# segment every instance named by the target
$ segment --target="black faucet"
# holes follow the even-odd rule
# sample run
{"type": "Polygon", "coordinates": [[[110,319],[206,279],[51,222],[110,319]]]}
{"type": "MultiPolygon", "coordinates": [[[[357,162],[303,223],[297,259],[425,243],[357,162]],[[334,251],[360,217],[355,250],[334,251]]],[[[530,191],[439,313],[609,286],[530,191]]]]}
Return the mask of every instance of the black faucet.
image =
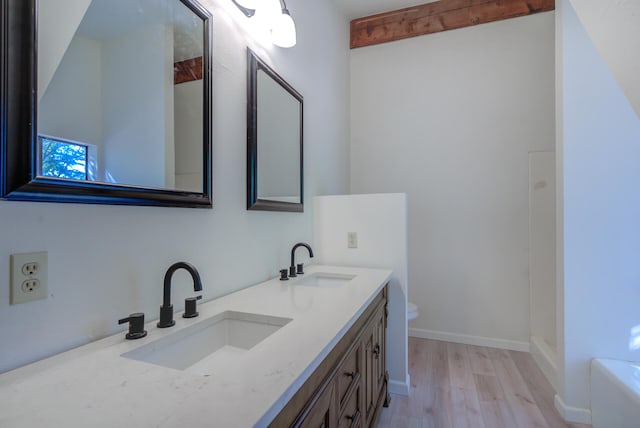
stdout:
{"type": "Polygon", "coordinates": [[[313,251],[309,244],[301,242],[294,245],[291,251],[291,264],[289,270],[289,277],[295,277],[299,274],[304,274],[303,268],[303,264],[298,264],[296,271],[295,256],[295,251],[299,246],[305,247],[308,251],[311,258],[315,257],[314,256],[313,251]]]}
{"type": "Polygon", "coordinates": [[[160,328],[172,327],[175,323],[173,316],[173,306],[171,303],[171,280],[175,271],[182,268],[188,271],[192,276],[194,284],[194,291],[202,291],[202,285],[199,273],[193,265],[185,262],[177,262],[170,266],[165,275],[164,279],[163,300],[163,304],[160,309],[160,319],[156,326],[160,328]]]}

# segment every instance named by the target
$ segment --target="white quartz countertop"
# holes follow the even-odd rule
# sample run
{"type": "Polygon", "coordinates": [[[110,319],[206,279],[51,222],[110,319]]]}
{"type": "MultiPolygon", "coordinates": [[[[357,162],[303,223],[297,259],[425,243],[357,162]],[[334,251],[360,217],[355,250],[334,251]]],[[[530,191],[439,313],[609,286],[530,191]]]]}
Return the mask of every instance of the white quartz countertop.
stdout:
{"type": "Polygon", "coordinates": [[[239,427],[266,426],[279,412],[361,314],[389,279],[392,271],[387,270],[325,266],[309,266],[305,275],[289,281],[274,279],[198,305],[199,318],[183,319],[180,313],[173,314],[177,324],[172,328],[158,329],[155,321],[146,324],[147,337],[139,340],[125,340],[124,332],[0,375],[0,427],[171,427],[239,427]],[[251,349],[243,352],[222,367],[213,367],[203,375],[124,358],[122,354],[225,311],[246,312],[293,319],[284,326],[251,349]],[[339,287],[295,286],[296,282],[315,272],[355,275],[354,279],[339,287]]]}

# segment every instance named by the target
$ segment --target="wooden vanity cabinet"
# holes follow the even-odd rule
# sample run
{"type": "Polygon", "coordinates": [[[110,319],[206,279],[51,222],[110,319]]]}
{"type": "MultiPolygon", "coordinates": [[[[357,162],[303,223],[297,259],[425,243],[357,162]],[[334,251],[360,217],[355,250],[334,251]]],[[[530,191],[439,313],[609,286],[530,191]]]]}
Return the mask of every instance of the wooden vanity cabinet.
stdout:
{"type": "Polygon", "coordinates": [[[390,399],[388,392],[388,375],[386,369],[386,330],[388,285],[386,285],[309,378],[271,423],[270,427],[356,428],[373,426],[383,405],[388,406],[390,399]]]}
{"type": "Polygon", "coordinates": [[[363,359],[364,373],[363,381],[364,395],[365,400],[364,405],[366,426],[370,425],[374,417],[377,417],[377,413],[380,409],[380,404],[384,401],[388,401],[386,386],[387,381],[385,345],[386,341],[386,307],[379,307],[365,332],[363,339],[364,351],[363,359]]]}

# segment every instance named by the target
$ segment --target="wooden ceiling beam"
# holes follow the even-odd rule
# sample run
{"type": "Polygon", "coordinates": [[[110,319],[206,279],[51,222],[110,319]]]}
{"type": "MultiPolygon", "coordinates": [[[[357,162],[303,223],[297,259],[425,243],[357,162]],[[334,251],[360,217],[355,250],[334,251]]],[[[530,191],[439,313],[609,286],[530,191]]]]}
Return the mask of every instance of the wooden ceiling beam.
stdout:
{"type": "Polygon", "coordinates": [[[555,0],[441,0],[435,2],[374,15],[353,20],[350,26],[351,33],[350,42],[350,48],[355,48],[378,44],[413,37],[476,25],[543,12],[555,10],[555,0]]]}

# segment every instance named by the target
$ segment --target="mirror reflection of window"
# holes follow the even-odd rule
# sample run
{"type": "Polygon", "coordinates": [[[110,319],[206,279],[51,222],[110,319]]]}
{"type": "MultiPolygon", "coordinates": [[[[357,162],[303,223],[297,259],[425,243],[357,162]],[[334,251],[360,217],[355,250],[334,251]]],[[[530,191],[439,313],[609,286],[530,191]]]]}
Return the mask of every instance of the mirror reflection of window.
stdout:
{"type": "MultiPolygon", "coordinates": [[[[64,16],[60,16],[60,0],[40,0],[38,11],[38,134],[54,136],[62,141],[78,141],[94,147],[99,161],[93,180],[101,182],[196,192],[203,192],[203,133],[204,103],[203,66],[204,22],[179,0],[85,0],[65,1],[64,16]]],[[[60,178],[76,180],[91,180],[90,170],[85,178],[66,176],[60,178]]]]}
{"type": "Polygon", "coordinates": [[[51,177],[78,180],[88,180],[88,147],[86,144],[64,141],[46,137],[39,137],[39,174],[46,177],[51,177]]]}

